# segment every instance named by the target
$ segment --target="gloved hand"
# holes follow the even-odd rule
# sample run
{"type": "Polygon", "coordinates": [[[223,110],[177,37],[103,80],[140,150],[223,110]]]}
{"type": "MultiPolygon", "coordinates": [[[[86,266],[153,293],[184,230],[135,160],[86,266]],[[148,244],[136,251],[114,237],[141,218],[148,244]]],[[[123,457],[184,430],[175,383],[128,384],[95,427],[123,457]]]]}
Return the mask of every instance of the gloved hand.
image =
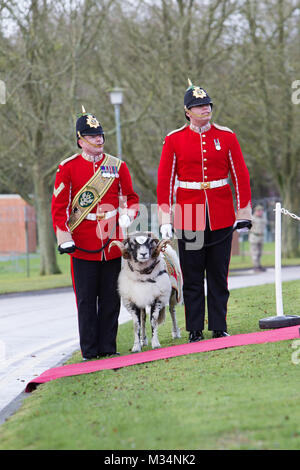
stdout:
{"type": "Polygon", "coordinates": [[[127,214],[124,214],[119,217],[119,226],[122,228],[127,228],[129,227],[131,223],[131,219],[130,218],[127,214]]]}
{"type": "Polygon", "coordinates": [[[160,228],[161,236],[162,234],[162,239],[172,239],[173,235],[172,224],[162,224],[160,228]]]}
{"type": "Polygon", "coordinates": [[[67,253],[69,254],[73,253],[76,249],[75,247],[75,243],[72,239],[72,241],[65,242],[58,246],[58,250],[60,253],[61,254],[67,253]]]}
{"type": "Polygon", "coordinates": [[[236,220],[233,227],[234,229],[236,228],[238,233],[246,233],[250,230],[252,226],[252,222],[250,220],[246,219],[238,219],[240,220],[236,220]]]}

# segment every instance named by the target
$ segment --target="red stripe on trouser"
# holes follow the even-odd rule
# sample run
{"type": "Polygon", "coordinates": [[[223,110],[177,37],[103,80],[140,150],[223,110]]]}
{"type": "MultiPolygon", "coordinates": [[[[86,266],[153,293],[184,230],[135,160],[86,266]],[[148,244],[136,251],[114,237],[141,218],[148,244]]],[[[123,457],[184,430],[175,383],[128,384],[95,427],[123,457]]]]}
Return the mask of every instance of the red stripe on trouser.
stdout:
{"type": "MultiPolygon", "coordinates": [[[[227,278],[227,289],[228,287],[228,281],[230,266],[231,258],[232,254],[232,250],[231,248],[230,254],[228,267],[227,278]]],[[[227,322],[228,309],[227,311],[226,309],[225,320],[227,322]]]]}
{"type": "Polygon", "coordinates": [[[74,291],[76,301],[77,309],[78,307],[76,291],[74,275],[73,259],[74,258],[70,257],[70,267],[71,271],[72,283],[74,291]]]}
{"type": "MultiPolygon", "coordinates": [[[[79,325],[78,310],[78,305],[76,291],[75,282],[74,273],[73,258],[71,255],[70,260],[70,266],[72,282],[74,292],[75,296],[76,303],[77,309],[77,322],[79,325]]],[[[82,350],[81,353],[82,355],[82,350]]]]}

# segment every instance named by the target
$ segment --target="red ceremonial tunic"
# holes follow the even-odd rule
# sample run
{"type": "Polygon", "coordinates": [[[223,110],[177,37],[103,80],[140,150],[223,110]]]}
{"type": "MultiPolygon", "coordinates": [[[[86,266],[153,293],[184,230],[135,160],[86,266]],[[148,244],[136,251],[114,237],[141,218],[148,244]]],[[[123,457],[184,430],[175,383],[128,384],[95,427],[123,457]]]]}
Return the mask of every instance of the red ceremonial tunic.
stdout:
{"type": "MultiPolygon", "coordinates": [[[[170,133],[165,139],[162,151],[158,172],[157,198],[161,223],[170,223],[173,202],[175,178],[185,182],[208,182],[225,179],[230,175],[235,189],[236,200],[237,218],[242,219],[251,219],[251,195],[249,173],[245,163],[239,143],[235,134],[229,129],[213,124],[208,124],[199,131],[193,130],[187,125],[170,133]]],[[[233,225],[236,219],[231,188],[229,184],[223,186],[209,189],[190,189],[178,187],[176,194],[176,200],[174,218],[174,227],[178,229],[197,230],[204,230],[206,213],[207,210],[211,230],[221,229],[233,225]]]]}
{"type": "MultiPolygon", "coordinates": [[[[109,238],[117,240],[123,239],[123,234],[117,223],[119,217],[119,213],[109,219],[100,221],[84,219],[74,230],[71,235],[68,222],[72,206],[72,201],[78,192],[90,179],[99,168],[106,154],[104,154],[100,161],[94,163],[84,158],[83,156],[78,154],[63,161],[59,166],[57,171],[52,200],[52,214],[54,230],[56,234],[58,229],[74,240],[76,246],[90,250],[97,250],[102,247],[109,238]]],[[[92,209],[90,213],[95,213],[112,211],[119,208],[119,198],[125,201],[124,205],[131,215],[135,216],[138,210],[139,197],[134,191],[132,185],[131,177],[126,163],[123,160],[118,172],[118,177],[114,177],[114,181],[99,203],[92,209]]],[[[74,257],[89,260],[107,260],[116,258],[121,256],[120,251],[117,247],[113,247],[108,251],[109,245],[99,253],[88,253],[77,250],[71,255],[74,257]]]]}

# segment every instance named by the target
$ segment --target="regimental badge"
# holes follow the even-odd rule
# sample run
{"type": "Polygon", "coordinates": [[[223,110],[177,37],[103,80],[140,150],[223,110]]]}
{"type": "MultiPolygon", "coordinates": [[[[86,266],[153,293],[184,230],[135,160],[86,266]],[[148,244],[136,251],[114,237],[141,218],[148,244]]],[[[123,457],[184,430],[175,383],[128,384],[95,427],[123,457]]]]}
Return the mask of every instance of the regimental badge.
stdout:
{"type": "Polygon", "coordinates": [[[93,202],[95,197],[93,193],[90,191],[84,191],[80,196],[78,202],[81,207],[86,207],[90,206],[93,202]]]}
{"type": "Polygon", "coordinates": [[[91,115],[88,115],[87,118],[86,122],[88,126],[89,125],[92,128],[98,128],[100,125],[97,119],[95,119],[97,118],[91,115]]]}
{"type": "Polygon", "coordinates": [[[197,98],[203,98],[207,96],[207,94],[202,88],[198,87],[195,86],[193,92],[193,96],[197,98]]]}
{"type": "Polygon", "coordinates": [[[216,150],[221,150],[221,146],[219,140],[220,139],[214,139],[214,142],[216,150]]]}

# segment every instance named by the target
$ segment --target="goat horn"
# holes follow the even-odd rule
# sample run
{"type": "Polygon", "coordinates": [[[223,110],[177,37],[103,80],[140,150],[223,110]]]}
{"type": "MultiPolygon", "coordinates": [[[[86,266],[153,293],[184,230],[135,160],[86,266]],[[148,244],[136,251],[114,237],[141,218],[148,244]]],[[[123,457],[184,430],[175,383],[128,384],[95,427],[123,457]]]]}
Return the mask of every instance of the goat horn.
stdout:
{"type": "Polygon", "coordinates": [[[108,251],[110,251],[111,247],[116,246],[118,247],[121,252],[123,258],[126,259],[130,259],[130,256],[128,251],[125,247],[123,242],[115,240],[110,243],[108,251]]]}
{"type": "Polygon", "coordinates": [[[167,239],[163,240],[161,240],[158,244],[152,256],[153,258],[158,257],[158,256],[161,251],[163,252],[165,251],[168,244],[171,244],[171,240],[167,239]]]}
{"type": "Polygon", "coordinates": [[[110,243],[108,251],[110,251],[113,246],[117,246],[120,250],[122,253],[122,255],[125,250],[126,250],[124,244],[122,242],[115,240],[110,243]]]}
{"type": "Polygon", "coordinates": [[[164,252],[168,244],[171,244],[171,240],[167,239],[165,239],[160,241],[157,247],[158,252],[162,251],[164,252]]]}

